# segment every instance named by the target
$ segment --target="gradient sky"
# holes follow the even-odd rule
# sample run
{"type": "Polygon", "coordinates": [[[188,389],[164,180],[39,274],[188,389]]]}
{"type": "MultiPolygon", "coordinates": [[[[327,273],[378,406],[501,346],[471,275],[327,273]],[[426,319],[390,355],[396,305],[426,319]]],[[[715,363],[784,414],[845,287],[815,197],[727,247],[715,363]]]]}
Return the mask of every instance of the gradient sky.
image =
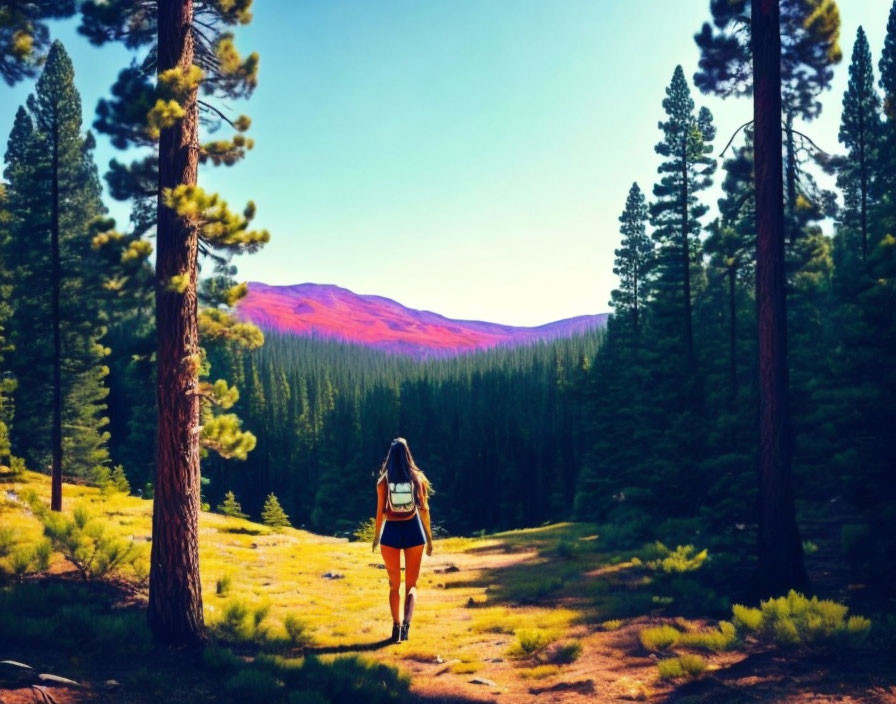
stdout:
{"type": "MultiPolygon", "coordinates": [[[[633,180],[649,193],[656,178],[661,100],[677,63],[692,77],[698,56],[692,37],[708,15],[708,0],[256,0],[254,23],[238,32],[239,48],[261,52],[259,87],[250,102],[229,106],[252,117],[256,149],[236,167],[202,167],[199,183],[240,206],[251,197],[258,205],[257,225],[271,230],[272,240],[260,253],[236,259],[241,278],[276,284],[320,282],[391,297],[406,305],[454,317],[526,325],[608,310],[614,248],[618,245],[618,217],[633,180]]],[[[824,149],[835,150],[848,64],[857,26],[864,24],[877,65],[891,0],[841,0],[843,61],[838,67],[820,119],[801,127],[824,149]]],[[[91,47],[67,21],[52,27],[72,55],[87,122],[129,55],[120,46],[91,47]]],[[[750,101],[723,101],[694,94],[697,105],[708,105],[717,119],[717,152],[737,127],[752,117],[750,101]]],[[[28,82],[12,89],[0,84],[0,133],[9,133],[15,109],[34,86],[28,82]]],[[[97,154],[102,170],[115,151],[101,136],[97,154]]],[[[127,221],[127,209],[110,203],[120,222],[127,221]]]]}

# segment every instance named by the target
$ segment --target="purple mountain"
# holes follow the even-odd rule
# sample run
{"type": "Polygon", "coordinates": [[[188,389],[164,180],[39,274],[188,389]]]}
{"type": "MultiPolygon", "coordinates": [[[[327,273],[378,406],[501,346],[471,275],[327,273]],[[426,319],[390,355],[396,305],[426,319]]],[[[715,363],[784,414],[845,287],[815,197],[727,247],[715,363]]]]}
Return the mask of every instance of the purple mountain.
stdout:
{"type": "Polygon", "coordinates": [[[497,346],[512,346],[565,337],[606,325],[607,314],[585,315],[557,321],[534,327],[519,327],[479,321],[454,320],[432,312],[410,309],[388,298],[372,295],[360,295],[334,285],[306,283],[287,286],[274,286],[250,281],[248,295],[238,303],[237,315],[263,329],[292,333],[303,336],[335,339],[376,348],[389,352],[419,357],[444,357],[497,346]]]}

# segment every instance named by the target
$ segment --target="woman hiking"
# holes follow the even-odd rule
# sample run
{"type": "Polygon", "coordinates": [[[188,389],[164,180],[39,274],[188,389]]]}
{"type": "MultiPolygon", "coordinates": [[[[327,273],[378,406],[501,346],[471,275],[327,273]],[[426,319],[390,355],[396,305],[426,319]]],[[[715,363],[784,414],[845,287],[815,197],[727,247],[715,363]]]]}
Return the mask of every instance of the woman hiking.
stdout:
{"type": "Polygon", "coordinates": [[[377,507],[372,551],[379,545],[389,578],[389,602],[393,623],[391,640],[395,642],[408,641],[408,634],[416,600],[416,588],[424,547],[429,557],[433,549],[428,500],[431,489],[430,482],[415,463],[406,440],[399,437],[393,440],[377,478],[377,507]],[[400,557],[403,550],[405,558],[405,595],[403,620],[399,623],[399,591],[401,583],[400,557]]]}

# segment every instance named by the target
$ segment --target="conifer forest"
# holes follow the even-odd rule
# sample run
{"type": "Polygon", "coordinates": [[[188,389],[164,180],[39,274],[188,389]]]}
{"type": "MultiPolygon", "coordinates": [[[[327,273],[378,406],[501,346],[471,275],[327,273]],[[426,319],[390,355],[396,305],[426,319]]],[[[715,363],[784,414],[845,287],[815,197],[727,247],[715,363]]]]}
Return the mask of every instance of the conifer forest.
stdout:
{"type": "MultiPolygon", "coordinates": [[[[435,702],[503,701],[896,702],[896,184],[896,1],[868,1],[877,30],[842,36],[854,0],[701,0],[702,22],[677,39],[696,65],[671,57],[664,93],[653,96],[655,129],[625,150],[654,158],[658,169],[639,173],[612,213],[602,213],[593,239],[615,243],[613,271],[593,271],[595,281],[612,278],[606,324],[565,336],[448,354],[414,355],[252,323],[239,310],[251,292],[237,267],[262,258],[290,233],[256,226],[255,193],[210,188],[254,153],[254,100],[266,46],[251,46],[253,16],[281,11],[274,0],[5,0],[0,3],[0,109],[9,119],[0,192],[0,661],[0,701],[34,701],[435,702]],[[411,654],[386,647],[388,589],[374,530],[377,478],[393,438],[406,437],[431,486],[433,557],[424,558],[411,654]],[[116,66],[117,77],[92,111],[76,87],[91,70],[56,35],[66,26],[116,66]],[[742,107],[742,125],[724,129],[709,108],[721,99],[742,107]],[[812,125],[839,115],[838,144],[819,144],[812,125]],[[102,648],[122,649],[118,670],[103,662],[102,648]],[[25,86],[28,99],[11,105],[12,90],[25,86]],[[107,164],[97,157],[99,144],[116,152],[107,164]],[[842,95],[832,91],[835,76],[848,75],[842,95]]],[[[295,283],[316,278],[298,262],[295,283]]]]}

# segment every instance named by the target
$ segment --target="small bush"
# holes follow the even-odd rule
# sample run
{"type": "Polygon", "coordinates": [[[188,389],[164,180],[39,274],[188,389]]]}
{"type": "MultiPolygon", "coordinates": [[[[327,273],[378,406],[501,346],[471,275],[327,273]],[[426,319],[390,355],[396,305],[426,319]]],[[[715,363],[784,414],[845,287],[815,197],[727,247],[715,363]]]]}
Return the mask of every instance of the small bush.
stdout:
{"type": "Polygon", "coordinates": [[[359,523],[352,533],[352,536],[355,540],[363,542],[372,542],[375,531],[375,518],[371,518],[363,522],[359,523]]]}
{"type": "Polygon", "coordinates": [[[231,590],[232,584],[232,575],[228,574],[219,577],[216,581],[216,594],[219,596],[227,596],[231,590]]]}
{"type": "Polygon", "coordinates": [[[225,684],[225,689],[234,701],[247,704],[266,704],[279,698],[282,686],[274,676],[268,672],[252,668],[247,668],[239,671],[228,679],[225,684]]]}
{"type": "Polygon", "coordinates": [[[522,679],[543,679],[557,674],[562,670],[556,665],[552,665],[541,665],[531,668],[518,670],[517,673],[522,679]]]}
{"type": "Polygon", "coordinates": [[[639,634],[639,639],[645,650],[652,651],[660,651],[665,650],[678,643],[682,633],[672,626],[664,625],[657,627],[649,628],[642,630],[639,634]]]}
{"type": "Polygon", "coordinates": [[[717,630],[703,631],[687,633],[682,634],[679,641],[681,645],[687,646],[714,652],[719,652],[731,649],[737,643],[737,636],[736,629],[733,623],[726,621],[721,621],[717,630]]]}
{"type": "Polygon", "coordinates": [[[544,653],[543,661],[554,664],[569,664],[578,660],[582,652],[582,644],[576,640],[571,642],[562,644],[555,647],[547,648],[544,653]]]}
{"type": "Polygon", "coordinates": [[[763,619],[762,612],[758,609],[744,606],[736,603],[732,608],[733,622],[736,628],[739,633],[752,633],[757,631],[762,627],[763,619]]]}
{"type": "Polygon", "coordinates": [[[230,517],[245,519],[249,516],[243,512],[241,506],[235,497],[233,491],[228,491],[225,495],[224,501],[217,506],[216,510],[220,513],[230,517]]]}
{"type": "Polygon", "coordinates": [[[659,676],[664,679],[675,679],[685,677],[695,677],[703,673],[706,668],[706,662],[701,656],[688,654],[675,658],[659,661],[658,666],[659,676]]]}
{"type": "Polygon", "coordinates": [[[110,521],[93,516],[84,506],[76,506],[70,516],[60,512],[45,511],[38,515],[44,526],[44,533],[50,539],[53,547],[64,555],[76,568],[84,580],[101,578],[111,573],[120,571],[129,566],[133,572],[144,572],[143,567],[134,568],[134,563],[146,559],[145,550],[141,550],[134,540],[114,533],[110,521]]]}
{"type": "Polygon", "coordinates": [[[245,602],[234,600],[225,605],[222,611],[220,620],[213,625],[214,631],[223,639],[236,642],[245,642],[253,639],[255,635],[253,621],[250,617],[250,608],[245,602]]]}
{"type": "Polygon", "coordinates": [[[284,628],[286,632],[288,642],[291,647],[306,647],[313,644],[314,639],[306,622],[293,614],[288,614],[283,621],[284,628]]]}
{"type": "Polygon", "coordinates": [[[762,640],[786,647],[796,647],[810,645],[836,645],[855,648],[866,640],[872,622],[861,616],[848,616],[848,606],[829,600],[820,600],[816,597],[808,598],[792,590],[785,596],[760,602],[760,609],[752,609],[738,605],[733,606],[734,625],[739,633],[753,633],[762,640]]]}
{"type": "Polygon", "coordinates": [[[551,644],[556,638],[556,633],[554,632],[536,628],[522,628],[515,631],[516,640],[511,646],[507,653],[513,657],[523,657],[530,656],[551,644]]]}
{"type": "Polygon", "coordinates": [[[600,624],[602,628],[608,631],[619,630],[623,625],[623,620],[619,619],[612,619],[604,621],[600,624]]]}
{"type": "Polygon", "coordinates": [[[484,663],[471,661],[469,662],[458,662],[451,665],[451,671],[456,674],[471,674],[477,672],[482,669],[484,663]]]}
{"type": "Polygon", "coordinates": [[[271,493],[267,497],[262,512],[262,522],[266,525],[276,530],[291,526],[288,516],[285,512],[275,494],[271,493]]]}
{"type": "MultiPolygon", "coordinates": [[[[674,551],[670,551],[664,556],[646,563],[647,567],[654,570],[669,574],[689,572],[701,569],[709,554],[706,549],[699,551],[692,545],[678,545],[674,551]]],[[[666,548],[662,543],[656,543],[658,547],[666,548]]]]}

